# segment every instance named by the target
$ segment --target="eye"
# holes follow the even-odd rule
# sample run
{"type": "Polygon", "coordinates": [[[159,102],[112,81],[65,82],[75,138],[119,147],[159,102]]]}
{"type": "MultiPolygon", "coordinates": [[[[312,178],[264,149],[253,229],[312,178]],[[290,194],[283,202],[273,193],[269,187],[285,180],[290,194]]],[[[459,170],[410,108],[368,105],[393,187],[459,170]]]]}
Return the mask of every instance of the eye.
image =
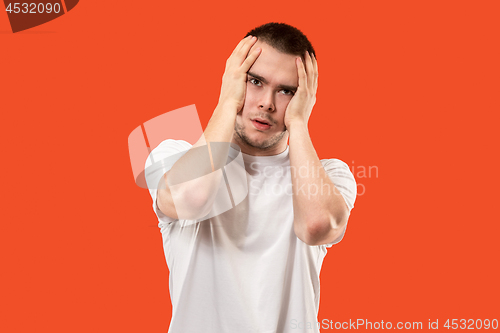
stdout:
{"type": "Polygon", "coordinates": [[[261,84],[261,83],[258,79],[252,78],[251,77],[248,81],[252,83],[254,85],[260,86],[261,84]]]}
{"type": "Polygon", "coordinates": [[[279,91],[281,92],[285,95],[292,95],[293,97],[294,93],[294,92],[290,90],[283,89],[279,91]]]}

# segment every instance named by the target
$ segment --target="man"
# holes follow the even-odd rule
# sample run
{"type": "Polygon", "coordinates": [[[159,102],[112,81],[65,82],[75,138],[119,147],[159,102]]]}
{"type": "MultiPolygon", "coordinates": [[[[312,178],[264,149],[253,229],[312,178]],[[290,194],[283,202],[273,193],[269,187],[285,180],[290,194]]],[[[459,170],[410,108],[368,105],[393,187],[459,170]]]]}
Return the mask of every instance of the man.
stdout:
{"type": "Polygon", "coordinates": [[[170,289],[173,311],[169,332],[265,333],[278,332],[319,332],[317,317],[319,305],[319,274],[326,249],[342,239],[356,195],[356,183],[347,165],[337,159],[319,160],[309,136],[307,124],[315,102],[318,83],[318,66],[314,50],[306,37],[297,29],[286,24],[270,23],[252,30],[236,47],[227,61],[218,104],[200,140],[192,146],[183,140],[165,140],[151,153],[164,158],[176,156],[172,167],[147,175],[154,208],[160,223],[165,254],[170,273],[170,289]],[[230,174],[230,163],[242,157],[241,167],[245,177],[235,177],[230,174]],[[231,209],[216,209],[225,196],[220,193],[229,193],[231,209]],[[235,200],[240,189],[246,193],[241,200],[235,200]]]}

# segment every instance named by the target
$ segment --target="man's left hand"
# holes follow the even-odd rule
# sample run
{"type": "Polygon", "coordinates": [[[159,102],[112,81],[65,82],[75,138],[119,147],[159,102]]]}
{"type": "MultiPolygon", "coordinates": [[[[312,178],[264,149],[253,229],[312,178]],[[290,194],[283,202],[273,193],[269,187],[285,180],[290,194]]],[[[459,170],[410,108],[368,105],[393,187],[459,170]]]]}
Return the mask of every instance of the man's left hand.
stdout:
{"type": "Polygon", "coordinates": [[[288,105],[285,114],[284,122],[287,129],[290,130],[292,123],[298,122],[307,125],[311,113],[316,100],[316,95],[318,84],[318,68],[316,59],[313,54],[312,56],[306,51],[304,62],[300,57],[296,59],[296,63],[298,72],[299,84],[297,90],[288,105]]]}

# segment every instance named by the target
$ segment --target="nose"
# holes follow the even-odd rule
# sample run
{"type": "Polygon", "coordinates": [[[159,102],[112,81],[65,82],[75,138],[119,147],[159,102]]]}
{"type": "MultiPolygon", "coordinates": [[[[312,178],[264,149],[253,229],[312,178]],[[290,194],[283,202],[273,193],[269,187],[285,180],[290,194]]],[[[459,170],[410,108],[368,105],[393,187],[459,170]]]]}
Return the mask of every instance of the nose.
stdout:
{"type": "Polygon", "coordinates": [[[260,97],[259,102],[259,109],[265,111],[269,112],[273,112],[276,111],[273,91],[270,89],[265,90],[267,91],[263,91],[260,97]]]}

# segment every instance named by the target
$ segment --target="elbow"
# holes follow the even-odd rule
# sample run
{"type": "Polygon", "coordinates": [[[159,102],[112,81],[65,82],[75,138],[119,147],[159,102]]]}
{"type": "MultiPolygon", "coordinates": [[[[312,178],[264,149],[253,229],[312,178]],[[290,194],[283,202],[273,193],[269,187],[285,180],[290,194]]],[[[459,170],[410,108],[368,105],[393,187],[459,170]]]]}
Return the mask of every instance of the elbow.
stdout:
{"type": "Polygon", "coordinates": [[[176,210],[179,219],[190,220],[195,220],[200,219],[208,215],[211,210],[213,203],[210,199],[210,197],[199,191],[181,191],[181,193],[177,193],[177,195],[173,196],[174,203],[176,210]]]}
{"type": "Polygon", "coordinates": [[[325,239],[327,239],[334,229],[335,223],[331,218],[326,217],[326,218],[311,221],[307,223],[307,225],[304,242],[308,245],[320,245],[326,243],[325,239]]]}
{"type": "Polygon", "coordinates": [[[172,183],[170,178],[167,178],[167,180],[175,209],[179,218],[179,219],[190,220],[198,220],[207,216],[213,208],[218,190],[224,180],[222,177],[222,172],[219,174],[216,173],[177,183],[178,182],[172,183]]]}
{"type": "Polygon", "coordinates": [[[308,245],[313,246],[331,243],[341,234],[343,229],[347,222],[348,215],[344,214],[341,216],[335,217],[330,214],[324,214],[322,217],[310,220],[305,222],[305,226],[302,230],[302,232],[295,230],[297,235],[302,241],[308,245]]]}

